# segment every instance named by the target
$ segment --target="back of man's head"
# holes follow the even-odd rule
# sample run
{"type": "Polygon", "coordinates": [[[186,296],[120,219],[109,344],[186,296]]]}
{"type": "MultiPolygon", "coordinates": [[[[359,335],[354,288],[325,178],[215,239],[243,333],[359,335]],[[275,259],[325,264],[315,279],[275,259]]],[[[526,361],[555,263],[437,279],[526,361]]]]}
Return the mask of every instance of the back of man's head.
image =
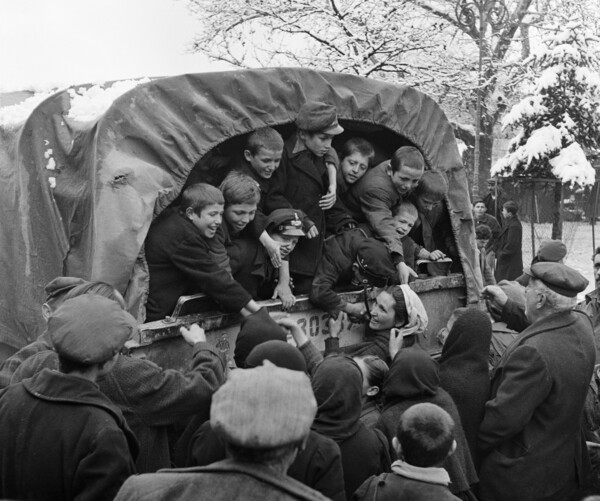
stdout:
{"type": "Polygon", "coordinates": [[[454,446],[454,422],[449,414],[439,406],[429,403],[422,403],[411,406],[402,414],[397,430],[397,440],[406,463],[419,467],[435,467],[441,465],[448,455],[452,453],[454,446]]]}
{"type": "Polygon", "coordinates": [[[448,182],[445,175],[441,172],[432,170],[429,170],[424,172],[415,191],[415,196],[426,198],[432,201],[439,202],[448,194],[448,182]]]}

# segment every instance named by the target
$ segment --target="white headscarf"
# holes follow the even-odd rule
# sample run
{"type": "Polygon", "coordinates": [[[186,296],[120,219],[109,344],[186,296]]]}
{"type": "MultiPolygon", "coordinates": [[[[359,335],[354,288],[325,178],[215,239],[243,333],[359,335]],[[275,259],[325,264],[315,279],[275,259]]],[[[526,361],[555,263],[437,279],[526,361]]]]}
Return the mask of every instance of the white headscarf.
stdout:
{"type": "Polygon", "coordinates": [[[423,304],[417,294],[406,284],[402,284],[400,287],[403,293],[406,305],[408,322],[400,329],[405,337],[414,333],[418,335],[424,334],[428,324],[428,317],[423,304]]]}

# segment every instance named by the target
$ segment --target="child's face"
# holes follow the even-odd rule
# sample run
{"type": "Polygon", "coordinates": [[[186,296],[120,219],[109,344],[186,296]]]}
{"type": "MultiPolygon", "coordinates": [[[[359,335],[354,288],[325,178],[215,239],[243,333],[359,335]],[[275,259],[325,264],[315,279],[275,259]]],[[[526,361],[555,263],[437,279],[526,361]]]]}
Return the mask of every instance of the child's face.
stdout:
{"type": "Polygon", "coordinates": [[[299,238],[298,236],[285,235],[278,233],[273,233],[271,236],[273,240],[281,244],[280,250],[281,258],[283,259],[289,255],[294,249],[298,242],[299,238]]]}
{"type": "Polygon", "coordinates": [[[408,211],[401,208],[398,212],[396,216],[394,216],[394,226],[398,234],[401,238],[407,235],[413,227],[416,221],[416,217],[410,214],[408,211]]]}
{"type": "Polygon", "coordinates": [[[476,218],[480,218],[485,214],[487,209],[485,203],[481,202],[477,202],[473,207],[473,211],[476,218]]]}
{"type": "Polygon", "coordinates": [[[369,163],[369,158],[363,155],[359,152],[354,152],[343,159],[340,166],[343,177],[348,184],[353,184],[359,180],[367,171],[369,163]]]}
{"type": "Polygon", "coordinates": [[[329,134],[321,133],[309,133],[302,131],[300,133],[300,137],[302,141],[308,150],[318,157],[323,157],[327,153],[331,146],[332,140],[334,136],[329,134]]]}
{"type": "Polygon", "coordinates": [[[274,172],[278,168],[282,156],[283,150],[273,150],[260,147],[255,156],[248,150],[244,150],[244,156],[256,173],[262,178],[267,179],[271,178],[274,172]]]}
{"type": "Polygon", "coordinates": [[[257,204],[233,204],[227,206],[224,211],[224,216],[230,227],[236,232],[240,232],[254,219],[257,208],[257,204]]]}
{"type": "Polygon", "coordinates": [[[478,248],[479,249],[481,250],[485,248],[488,243],[489,239],[481,239],[477,238],[476,240],[478,248]]]}
{"type": "Polygon", "coordinates": [[[417,186],[424,172],[422,168],[405,165],[401,165],[400,169],[396,172],[388,171],[393,184],[398,193],[403,197],[407,195],[417,186]]]}
{"type": "Polygon", "coordinates": [[[433,209],[439,202],[438,200],[434,200],[431,196],[417,196],[415,204],[419,212],[423,213],[427,213],[433,209]]]}
{"type": "Polygon", "coordinates": [[[219,226],[221,225],[224,208],[222,204],[210,204],[201,211],[199,215],[194,212],[188,213],[188,216],[194,225],[204,237],[209,239],[214,237],[219,226]]]}

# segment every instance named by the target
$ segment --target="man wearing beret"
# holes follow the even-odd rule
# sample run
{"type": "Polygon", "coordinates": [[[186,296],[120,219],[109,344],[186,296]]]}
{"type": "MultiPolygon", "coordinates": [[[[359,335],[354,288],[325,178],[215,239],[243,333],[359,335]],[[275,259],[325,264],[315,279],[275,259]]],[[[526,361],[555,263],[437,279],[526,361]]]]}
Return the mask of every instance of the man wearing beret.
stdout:
{"type": "Polygon", "coordinates": [[[59,371],[46,369],[31,378],[9,386],[0,393],[0,497],[8,499],[33,499],[56,500],[72,499],[99,500],[112,499],[124,481],[135,472],[134,461],[138,446],[121,413],[100,391],[95,382],[98,377],[110,369],[118,352],[136,329],[136,321],[114,301],[97,295],[84,295],[66,301],[53,313],[48,322],[48,331],[51,342],[59,358],[59,371]]]}
{"type": "Polygon", "coordinates": [[[326,227],[343,226],[352,222],[350,216],[346,214],[341,205],[336,205],[337,171],[338,160],[337,155],[331,147],[332,139],[343,132],[343,128],[339,125],[336,108],[331,104],[314,101],[309,101],[301,107],[295,120],[298,131],[286,140],[280,166],[273,174],[268,193],[265,202],[265,210],[269,213],[276,209],[291,208],[298,209],[304,212],[308,218],[305,222],[306,238],[299,242],[298,251],[290,257],[290,270],[297,293],[308,293],[321,255],[326,227]]]}
{"type": "Polygon", "coordinates": [[[117,496],[116,501],[132,501],[149,499],[171,501],[187,500],[226,501],[238,499],[282,500],[326,500],[323,495],[285,475],[297,453],[304,445],[317,410],[317,406],[308,377],[301,372],[275,367],[267,361],[264,366],[245,370],[233,371],[229,379],[213,396],[210,421],[212,429],[227,442],[228,458],[208,466],[163,471],[131,478],[125,483],[117,496]]]}
{"type": "Polygon", "coordinates": [[[586,294],[585,299],[579,307],[583,311],[589,315],[592,321],[594,327],[594,331],[597,353],[596,360],[599,365],[600,363],[600,246],[595,251],[593,256],[594,276],[596,289],[590,293],[586,294]]]}
{"type": "Polygon", "coordinates": [[[487,403],[478,438],[483,457],[480,472],[480,500],[507,501],[563,500],[571,498],[582,485],[588,460],[581,428],[584,404],[595,361],[593,331],[590,319],[582,312],[574,310],[577,294],[585,289],[588,283],[582,275],[563,263],[534,263],[528,270],[530,280],[526,290],[526,315],[531,325],[524,330],[507,349],[494,371],[491,386],[491,398],[487,403]]]}

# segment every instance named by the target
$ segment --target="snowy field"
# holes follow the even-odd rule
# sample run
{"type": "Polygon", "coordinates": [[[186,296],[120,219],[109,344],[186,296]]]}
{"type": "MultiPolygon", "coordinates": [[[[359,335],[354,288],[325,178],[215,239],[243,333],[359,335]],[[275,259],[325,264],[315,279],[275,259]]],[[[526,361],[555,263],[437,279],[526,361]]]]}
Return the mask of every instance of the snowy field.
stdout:
{"type": "MultiPolygon", "coordinates": [[[[584,275],[590,282],[588,287],[585,292],[586,293],[595,289],[592,258],[594,247],[592,231],[592,225],[588,222],[565,222],[563,228],[563,240],[567,247],[568,253],[565,260],[565,264],[569,265],[584,275]]],[[[531,262],[531,228],[529,223],[523,222],[523,262],[525,266],[531,262]]],[[[535,224],[536,246],[536,250],[538,248],[540,239],[550,238],[551,234],[551,224],[535,224]]],[[[600,222],[595,225],[595,245],[600,247],[600,222]]]]}

